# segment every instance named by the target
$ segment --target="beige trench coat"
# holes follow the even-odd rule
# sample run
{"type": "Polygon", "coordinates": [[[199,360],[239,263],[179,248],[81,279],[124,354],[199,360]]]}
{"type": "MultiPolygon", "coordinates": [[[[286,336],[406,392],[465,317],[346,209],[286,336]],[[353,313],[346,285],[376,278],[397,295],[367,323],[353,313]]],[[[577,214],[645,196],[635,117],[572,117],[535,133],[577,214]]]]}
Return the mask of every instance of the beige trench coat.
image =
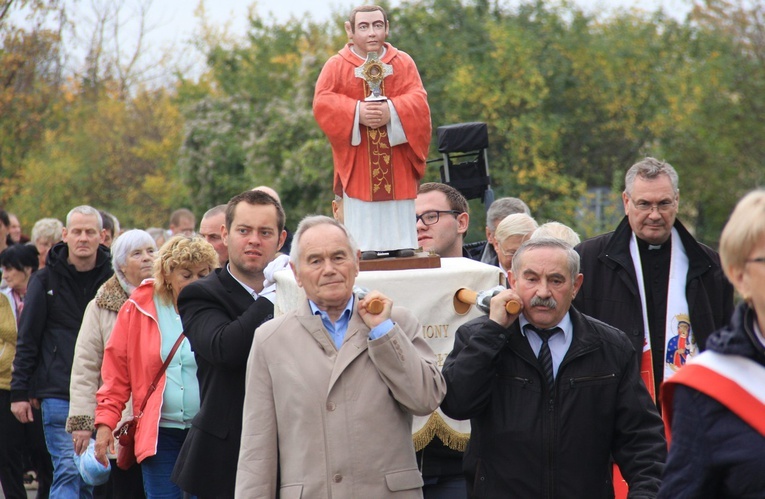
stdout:
{"type": "Polygon", "coordinates": [[[338,351],[318,316],[312,315],[307,300],[297,310],[266,323],[257,330],[248,362],[242,438],[237,475],[236,498],[273,498],[278,488],[281,499],[304,498],[422,498],[422,478],[417,466],[411,435],[412,415],[428,415],[438,407],[445,394],[445,382],[436,366],[435,356],[421,335],[421,326],[411,312],[396,306],[393,310],[394,329],[372,342],[368,339],[369,330],[358,314],[355,306],[344,342],[338,351]],[[277,464],[281,483],[277,484],[277,464]]]}

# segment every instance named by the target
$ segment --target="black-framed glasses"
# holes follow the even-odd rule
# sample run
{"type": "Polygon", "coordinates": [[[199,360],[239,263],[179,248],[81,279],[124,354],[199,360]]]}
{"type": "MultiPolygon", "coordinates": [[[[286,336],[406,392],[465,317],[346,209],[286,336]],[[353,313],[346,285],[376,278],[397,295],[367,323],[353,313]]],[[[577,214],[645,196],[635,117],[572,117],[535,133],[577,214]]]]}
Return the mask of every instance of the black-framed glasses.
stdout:
{"type": "Polygon", "coordinates": [[[756,258],[748,259],[744,262],[749,263],[765,263],[765,257],[758,257],[756,258]]]}
{"type": "Polygon", "coordinates": [[[426,226],[434,225],[438,222],[440,218],[440,214],[449,214],[458,215],[462,212],[455,210],[433,210],[424,212],[420,215],[416,215],[416,223],[420,221],[426,226]]]}

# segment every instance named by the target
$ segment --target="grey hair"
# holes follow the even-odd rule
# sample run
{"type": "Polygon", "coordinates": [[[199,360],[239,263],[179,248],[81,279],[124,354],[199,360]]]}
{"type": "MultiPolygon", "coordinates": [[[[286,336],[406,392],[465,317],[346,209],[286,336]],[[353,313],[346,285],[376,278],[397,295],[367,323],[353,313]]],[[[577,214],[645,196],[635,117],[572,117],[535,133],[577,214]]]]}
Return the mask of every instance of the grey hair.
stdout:
{"type": "Polygon", "coordinates": [[[526,252],[533,249],[548,248],[561,249],[566,252],[571,279],[575,280],[580,271],[580,255],[574,250],[572,246],[563,240],[551,237],[542,237],[534,239],[530,239],[523,243],[514,255],[512,262],[512,271],[515,276],[519,276],[521,271],[520,266],[521,259],[526,252]]]}
{"type": "Polygon", "coordinates": [[[111,248],[112,258],[112,266],[115,274],[123,289],[130,294],[135,288],[134,284],[129,283],[122,269],[126,264],[128,257],[134,250],[148,246],[152,247],[156,253],[157,247],[155,242],[150,234],[143,230],[135,229],[127,231],[115,240],[111,248]]]}
{"type": "Polygon", "coordinates": [[[97,230],[99,231],[103,230],[103,220],[101,215],[99,211],[91,206],[86,205],[82,205],[74,208],[70,210],[66,217],[66,227],[69,228],[71,223],[71,219],[74,214],[78,214],[86,216],[96,216],[97,220],[97,230]]]}
{"type": "Polygon", "coordinates": [[[566,225],[556,221],[551,221],[542,225],[531,234],[531,239],[536,239],[544,237],[551,237],[560,239],[566,242],[572,246],[578,245],[581,241],[580,236],[572,229],[566,225]]]}
{"type": "Polygon", "coordinates": [[[486,225],[489,230],[494,231],[503,219],[510,215],[518,213],[525,213],[526,215],[530,215],[530,210],[526,203],[520,199],[515,197],[505,197],[495,200],[490,206],[486,215],[486,225]]]}
{"type": "Polygon", "coordinates": [[[47,239],[54,243],[62,240],[63,225],[62,222],[54,218],[43,218],[34,223],[31,233],[31,241],[35,244],[38,240],[47,239]]]}
{"type": "Polygon", "coordinates": [[[673,190],[675,194],[679,193],[679,178],[677,172],[669,163],[651,157],[647,157],[633,165],[627,172],[625,176],[625,193],[631,196],[635,180],[638,176],[649,181],[655,179],[661,175],[667,175],[671,182],[673,190]]]}
{"type": "Polygon", "coordinates": [[[300,261],[300,241],[304,233],[311,228],[321,225],[329,225],[337,227],[345,234],[352,252],[354,260],[358,260],[358,246],[348,230],[345,226],[333,218],[322,215],[310,215],[303,218],[299,224],[294,234],[290,254],[290,262],[297,268],[300,261]]]}
{"type": "Polygon", "coordinates": [[[496,241],[500,243],[509,237],[518,235],[525,236],[534,232],[539,227],[536,221],[528,215],[524,213],[515,213],[504,218],[497,227],[495,234],[496,241]]]}

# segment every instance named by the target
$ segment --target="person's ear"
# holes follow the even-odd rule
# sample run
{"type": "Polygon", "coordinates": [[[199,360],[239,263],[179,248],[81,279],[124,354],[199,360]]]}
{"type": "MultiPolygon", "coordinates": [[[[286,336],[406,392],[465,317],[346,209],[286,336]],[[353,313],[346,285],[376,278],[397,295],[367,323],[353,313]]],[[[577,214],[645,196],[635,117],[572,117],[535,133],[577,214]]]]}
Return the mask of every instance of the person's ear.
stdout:
{"type": "Polygon", "coordinates": [[[283,230],[281,234],[280,235],[278,244],[277,249],[277,251],[281,250],[286,240],[287,234],[286,230],[283,230]]]}
{"type": "Polygon", "coordinates": [[[626,192],[625,190],[622,194],[622,197],[625,214],[626,216],[628,213],[628,205],[629,197],[626,192]]]}
{"type": "Polygon", "coordinates": [[[464,212],[457,215],[458,229],[458,234],[464,234],[467,232],[469,224],[469,213],[464,212]]]}
{"type": "Polygon", "coordinates": [[[289,264],[295,278],[297,285],[302,288],[302,282],[299,276],[297,271],[296,266],[291,260],[289,264]]]}

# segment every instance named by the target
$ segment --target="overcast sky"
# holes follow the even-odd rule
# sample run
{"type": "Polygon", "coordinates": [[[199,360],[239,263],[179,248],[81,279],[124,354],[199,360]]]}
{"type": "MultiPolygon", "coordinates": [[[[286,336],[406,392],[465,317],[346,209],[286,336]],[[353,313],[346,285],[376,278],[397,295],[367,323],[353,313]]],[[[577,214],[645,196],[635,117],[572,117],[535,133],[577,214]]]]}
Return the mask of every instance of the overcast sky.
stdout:
{"type": "MultiPolygon", "coordinates": [[[[188,45],[198,31],[200,20],[194,15],[201,0],[123,0],[120,16],[122,27],[119,38],[120,51],[129,57],[137,42],[137,6],[149,4],[147,24],[150,28],[143,45],[144,54],[141,60],[150,67],[150,72],[156,74],[148,78],[167,82],[167,76],[176,68],[189,77],[200,74],[204,67],[204,56],[188,45]],[[162,54],[172,54],[170,66],[159,62],[162,54]]],[[[334,12],[342,12],[345,16],[354,6],[371,1],[358,0],[205,0],[206,21],[210,25],[220,27],[227,26],[228,33],[237,37],[245,36],[247,28],[247,15],[251,7],[266,20],[272,16],[281,24],[292,17],[301,17],[306,13],[316,21],[329,20],[334,12]]],[[[115,5],[112,0],[64,0],[69,7],[69,17],[76,29],[75,35],[67,39],[72,68],[81,67],[88,49],[95,24],[93,10],[94,6],[115,5]]],[[[662,7],[668,15],[683,20],[691,8],[692,0],[572,0],[586,12],[607,14],[616,9],[639,9],[646,12],[652,12],[662,7]]],[[[504,5],[517,5],[522,0],[497,0],[504,5]]],[[[106,33],[106,41],[114,46],[116,41],[106,33]]],[[[400,4],[402,0],[388,0],[390,5],[395,6],[400,4]]],[[[338,30],[342,24],[341,16],[336,16],[338,30]]],[[[14,12],[14,17],[23,16],[18,12],[14,12]]]]}
{"type": "MultiPolygon", "coordinates": [[[[300,16],[307,12],[316,20],[328,20],[333,11],[345,12],[360,3],[346,0],[258,0],[254,2],[243,0],[207,0],[205,4],[209,20],[217,24],[229,22],[234,33],[243,34],[246,29],[247,14],[249,6],[254,5],[257,12],[264,17],[273,14],[278,21],[286,21],[291,15],[300,16]]],[[[153,3],[151,17],[160,25],[162,38],[179,42],[188,39],[198,22],[193,15],[199,0],[160,0],[153,3]]],[[[585,11],[593,13],[612,10],[616,8],[635,8],[651,12],[662,6],[667,13],[679,19],[684,18],[691,6],[691,0],[575,0],[585,11]]],[[[400,0],[392,0],[388,3],[395,6],[399,4],[400,0]]],[[[517,3],[512,0],[506,3],[517,3]]]]}

